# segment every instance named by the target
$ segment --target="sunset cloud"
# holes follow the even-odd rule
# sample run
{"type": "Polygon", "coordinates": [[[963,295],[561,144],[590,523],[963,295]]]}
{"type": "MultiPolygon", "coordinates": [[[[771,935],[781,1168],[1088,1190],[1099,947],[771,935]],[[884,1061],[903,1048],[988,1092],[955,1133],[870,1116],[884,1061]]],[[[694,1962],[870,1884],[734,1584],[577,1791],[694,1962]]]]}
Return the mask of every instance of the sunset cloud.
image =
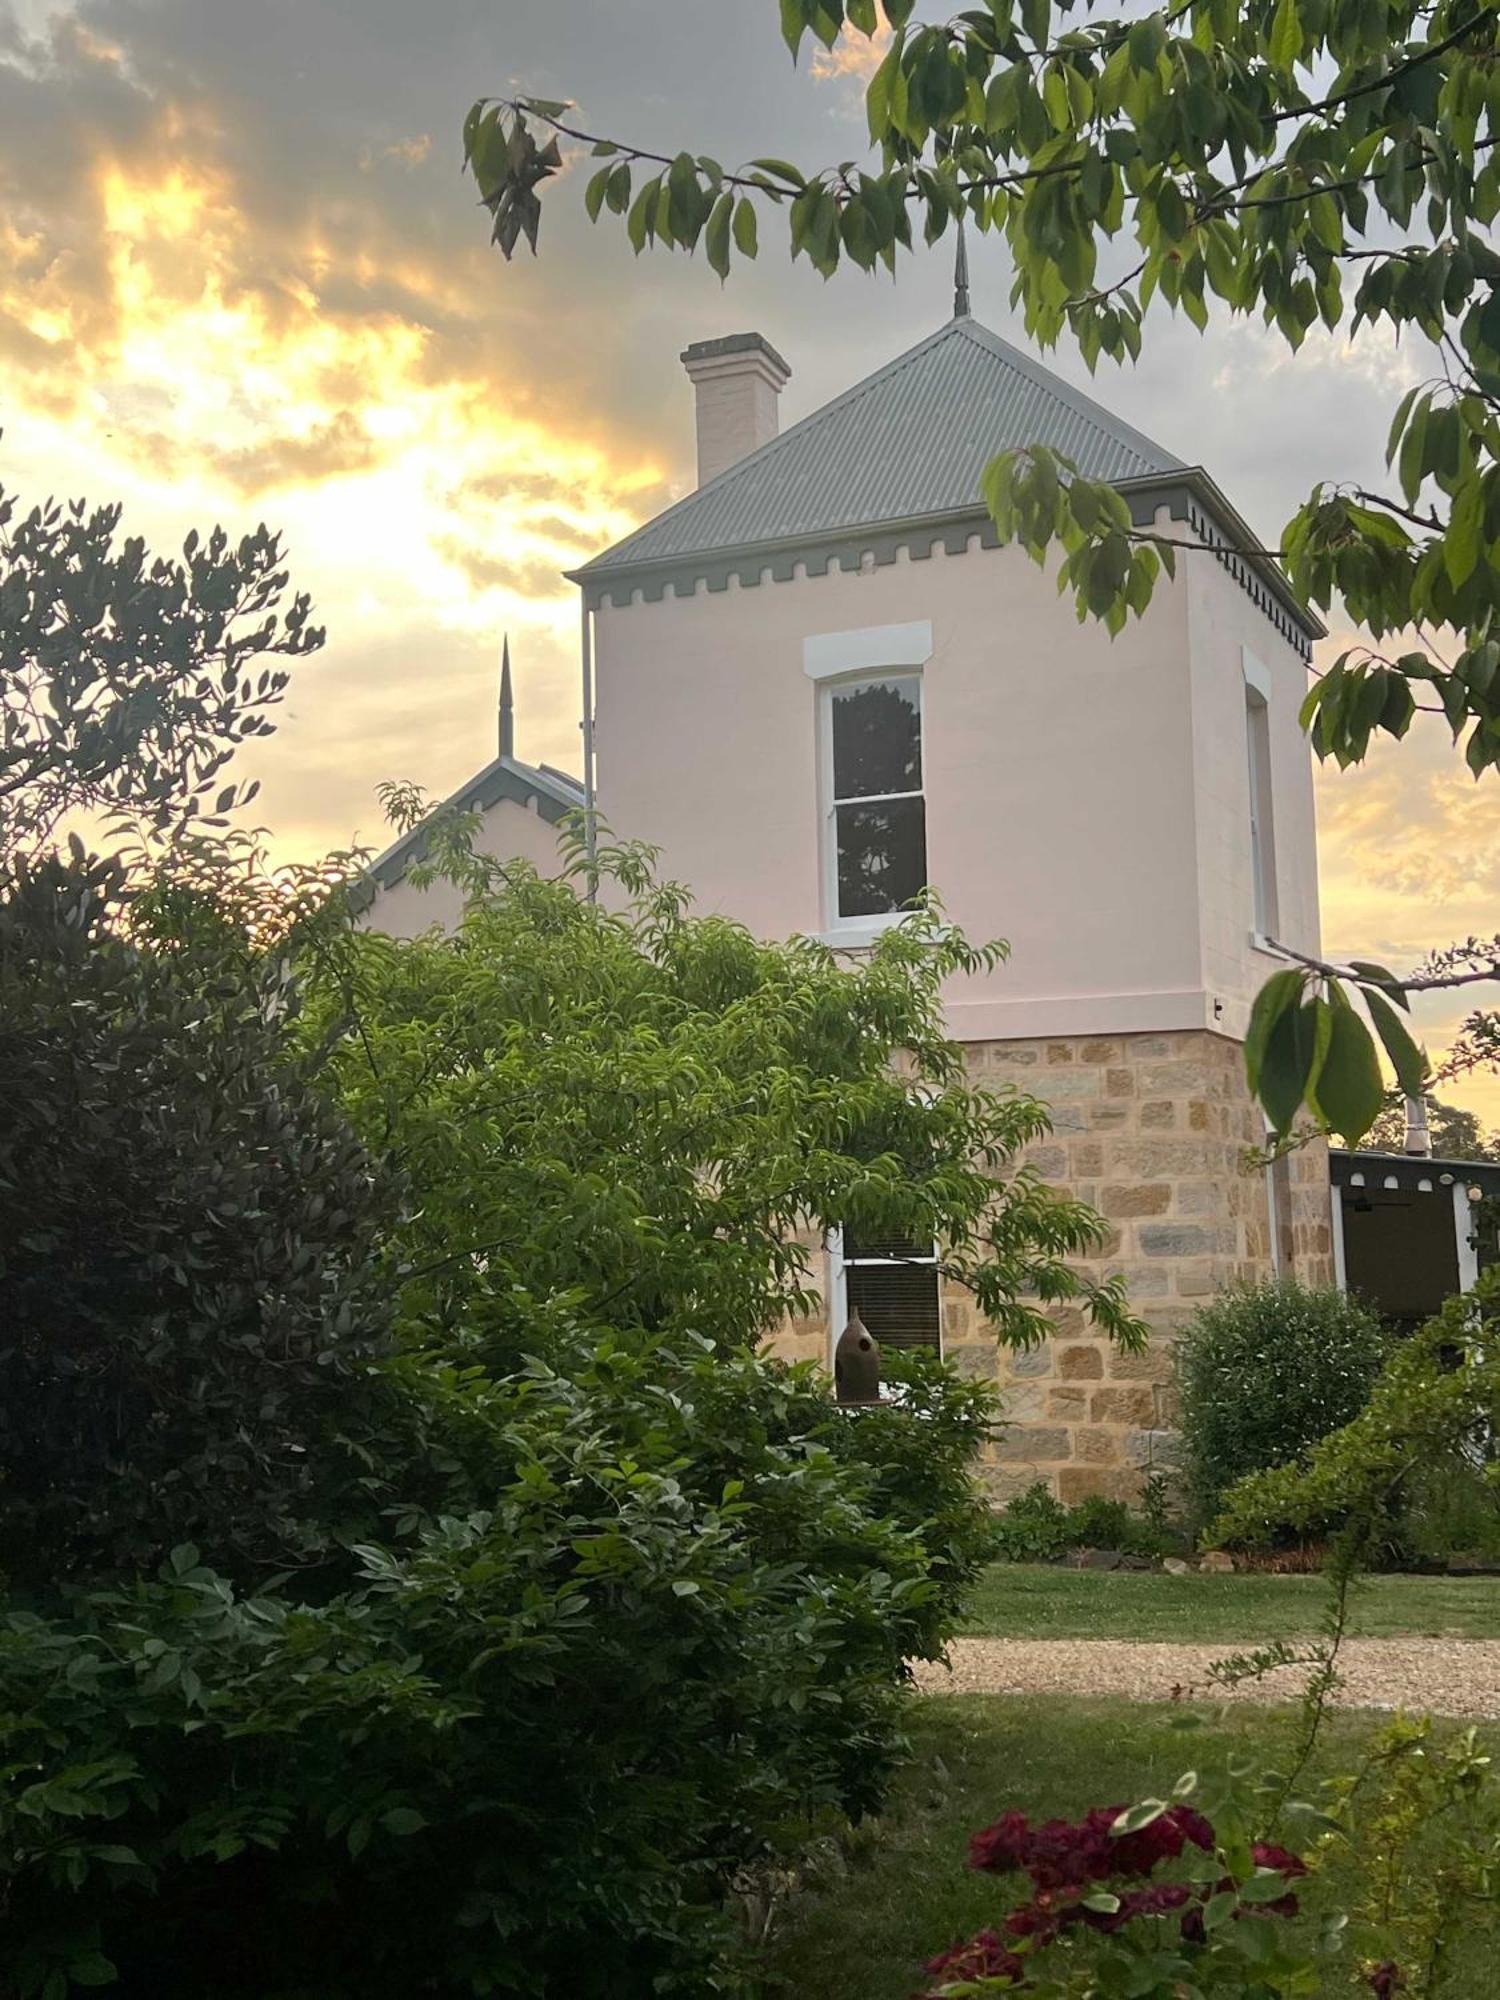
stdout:
{"type": "MultiPolygon", "coordinates": [[[[276,736],[255,749],[261,811],[283,855],[385,837],[373,799],[379,779],[409,777],[442,794],[492,755],[499,643],[510,631],[522,755],[578,767],[577,599],[561,574],[687,490],[693,478],[692,403],[676,359],[688,341],[759,327],[792,363],[783,421],[791,422],[939,326],[952,308],[952,241],[903,262],[898,283],[846,271],[825,284],[763,227],[761,258],[717,285],[700,257],[632,255],[617,226],[588,226],[574,186],[545,204],[541,256],[502,263],[460,166],[458,129],[475,95],[517,89],[579,101],[581,121],[671,153],[683,147],[733,161],[771,153],[817,167],[861,150],[861,90],[889,42],[850,34],[794,69],[763,4],[509,0],[499,11],[460,0],[101,0],[0,0],[0,483],[33,499],[51,491],[124,502],[127,528],[166,550],[219,519],[235,534],[265,518],[284,533],[294,584],[312,591],[330,642],[295,678],[276,736]]],[[[1089,374],[1066,345],[1047,362],[1186,460],[1203,463],[1269,540],[1316,479],[1376,480],[1391,408],[1427,358],[1366,330],[1355,343],[1316,334],[1296,357],[1259,324],[1215,322],[1208,335],[1153,313],[1139,366],[1089,374]]],[[[1375,754],[1363,771],[1319,774],[1325,935],[1329,948],[1409,965],[1449,938],[1500,929],[1500,786],[1473,785],[1437,724],[1375,754]]],[[[1005,247],[971,236],[975,311],[1013,339],[1005,247]]],[[[1434,1049],[1451,1036],[1464,1007],[1430,1001],[1421,1022],[1434,1049]]]]}

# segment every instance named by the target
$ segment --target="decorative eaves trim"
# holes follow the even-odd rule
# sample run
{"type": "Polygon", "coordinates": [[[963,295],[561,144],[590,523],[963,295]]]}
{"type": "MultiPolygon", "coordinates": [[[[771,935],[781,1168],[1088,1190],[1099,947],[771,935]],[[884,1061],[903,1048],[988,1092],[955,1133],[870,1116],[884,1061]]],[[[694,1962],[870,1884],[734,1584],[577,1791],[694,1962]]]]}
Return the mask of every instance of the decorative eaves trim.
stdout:
{"type": "MultiPolygon", "coordinates": [[[[589,610],[660,601],[668,592],[683,597],[792,580],[800,572],[811,579],[837,569],[848,573],[931,557],[939,545],[949,555],[962,555],[976,536],[982,548],[997,548],[1000,541],[987,511],[977,506],[956,512],[810,537],[689,554],[660,564],[626,564],[611,572],[592,566],[565,574],[582,588],[589,610]]],[[[1198,467],[1180,472],[1118,482],[1137,525],[1149,526],[1164,506],[1172,519],[1183,521],[1196,539],[1212,544],[1215,557],[1304,658],[1310,657],[1312,641],[1326,633],[1321,621],[1298,600],[1274,561],[1258,553],[1248,528],[1209,476],[1198,467]]]]}

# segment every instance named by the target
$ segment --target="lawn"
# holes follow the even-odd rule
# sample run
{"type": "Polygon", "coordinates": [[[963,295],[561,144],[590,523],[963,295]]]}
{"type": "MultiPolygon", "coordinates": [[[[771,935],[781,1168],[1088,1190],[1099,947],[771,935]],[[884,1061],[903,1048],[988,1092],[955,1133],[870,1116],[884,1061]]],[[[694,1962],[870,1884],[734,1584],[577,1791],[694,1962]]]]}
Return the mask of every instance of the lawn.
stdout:
{"type": "MultiPolygon", "coordinates": [[[[1165,1791],[1189,1764],[1202,1768],[1238,1749],[1275,1757],[1287,1711],[1235,1711],[1188,1735],[1172,1724],[1181,1711],[1165,1706],[1064,1698],[1001,1698],[977,1696],[915,1702],[911,1730],[914,1752],[886,1816],[853,1834],[840,1863],[797,1895],[764,1953],[765,1994],[805,2000],[905,2000],[918,1989],[925,1958],[996,1920],[1016,1899],[1006,1893],[1015,1885],[972,1873],[964,1866],[967,1835],[1012,1805],[1044,1818],[1165,1791]]],[[[1500,2000],[1500,1961],[1492,1933],[1466,1939],[1459,1991],[1466,2000],[1500,2000]]],[[[1363,1732],[1380,1725],[1373,1717],[1339,1717],[1325,1736],[1328,1753],[1345,1769],[1363,1732]]],[[[1320,1909],[1339,1906],[1337,1876],[1310,1885],[1299,1922],[1314,1926],[1320,1909]]],[[[1347,1961],[1334,1961],[1322,1992],[1329,1996],[1356,1991],[1347,1961]]]]}
{"type": "MultiPolygon", "coordinates": [[[[1297,1637],[1317,1630],[1328,1600],[1327,1584],[1319,1577],[1193,1574],[1182,1578],[1155,1572],[1100,1572],[1002,1563],[985,1572],[976,1590],[965,1630],[973,1634],[1036,1639],[1113,1638],[1206,1644],[1258,1642],[1297,1637]]],[[[1500,1639],[1500,1578],[1394,1576],[1362,1578],[1352,1601],[1352,1635],[1368,1637],[1411,1635],[1500,1639]]]]}

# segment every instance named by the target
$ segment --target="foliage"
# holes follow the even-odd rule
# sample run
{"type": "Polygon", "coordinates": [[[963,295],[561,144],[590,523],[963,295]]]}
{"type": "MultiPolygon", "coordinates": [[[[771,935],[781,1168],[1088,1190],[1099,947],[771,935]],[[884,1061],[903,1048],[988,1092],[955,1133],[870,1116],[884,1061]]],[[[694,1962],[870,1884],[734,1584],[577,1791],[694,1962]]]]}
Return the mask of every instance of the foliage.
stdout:
{"type": "MultiPolygon", "coordinates": [[[[288,581],[279,540],[263,527],[231,547],[224,530],[188,535],[181,562],[149,557],[139,538],[116,544],[121,508],[47,502],[17,519],[15,499],[0,490],[0,847],[45,841],[68,814],[80,811],[124,812],[160,829],[200,816],[236,746],[271,730],[265,711],[280,700],[288,675],[265,660],[303,658],[323,643],[304,595],[284,604],[288,581]]],[[[255,788],[230,785],[218,789],[207,824],[252,796],[255,788]]]]}
{"type": "MultiPolygon", "coordinates": [[[[542,187],[565,168],[564,140],[602,160],[583,193],[588,215],[619,217],[633,247],[697,248],[720,276],[757,252],[763,219],[784,215],[792,251],[827,276],[845,259],[870,271],[958,223],[1003,237],[1025,326],[1044,347],[1070,334],[1088,364],[1136,357],[1153,303],[1205,328],[1213,310],[1261,318],[1295,351],[1315,329],[1348,337],[1368,323],[1415,343],[1428,371],[1394,408],[1381,491],[1321,480],[1260,562],[1282,561],[1296,592],[1368,632],[1314,683],[1302,714],[1320,756],[1358,763],[1377,731],[1403,738],[1419,707],[1444,716],[1476,777],[1500,766],[1500,261],[1489,232],[1500,206],[1500,100],[1494,88],[1497,10],[1482,0],[1192,0],[1144,15],[1112,15],[1091,0],[996,0],[931,24],[914,18],[914,0],[884,9],[893,34],[865,94],[872,159],[812,170],[769,156],[730,171],[717,158],[582,132],[563,103],[525,96],[477,102],[464,127],[465,158],[507,258],[523,233],[536,249],[542,187]]],[[[992,460],[981,487],[1000,536],[1057,565],[1058,586],[1113,631],[1146,609],[1161,575],[1216,544],[1137,523],[1124,493],[1080,474],[1067,455],[1035,443],[992,460]]],[[[1421,1067],[1390,1012],[1391,975],[1323,967],[1300,1028],[1314,1052],[1299,1066],[1278,1046],[1264,1100],[1285,1135],[1298,1102],[1355,1144],[1378,1111],[1378,1067],[1369,1030],[1347,996],[1359,992],[1407,1090],[1420,1089],[1421,1067]]],[[[794,57],[805,40],[877,35],[876,0],[779,0],[781,29],[794,57]]]]}
{"type": "Polygon", "coordinates": [[[1323,1531],[1331,1523],[1348,1522],[1366,1546],[1398,1531],[1401,1512],[1437,1469],[1456,1463],[1480,1464],[1500,1412],[1500,1357],[1484,1332],[1500,1297],[1500,1272],[1482,1274],[1473,1292],[1450,1299],[1427,1325],[1397,1348],[1384,1367],[1362,1412],[1312,1446],[1304,1461],[1252,1473],[1229,1490],[1211,1530],[1213,1541],[1255,1547],[1271,1546],[1284,1537],[1323,1531]]]}
{"type": "Polygon", "coordinates": [[[929,909],[888,932],[857,969],[809,939],[765,945],[723,918],[691,916],[677,887],[655,884],[640,850],[604,848],[597,859],[621,910],[577,895],[574,883],[468,856],[470,902],[458,936],[403,941],[359,933],[308,968],[307,1038],[328,1051],[326,1073],[368,1142],[398,1158],[421,1195],[400,1233],[404,1312],[431,1325],[454,1325],[475,1288],[509,1272],[535,1292],[570,1291],[621,1328],[690,1328],[725,1346],[751,1343],[820,1299],[809,1284],[810,1261],[825,1231],[847,1224],[866,1234],[939,1242],[944,1275],[969,1289],[1000,1339],[1031,1344],[1048,1333],[1047,1303],[1077,1298],[1101,1328],[1127,1343],[1142,1337],[1119,1280],[1092,1281],[1067,1261],[1098,1246],[1105,1228],[1093,1210],[1053,1192],[1013,1154],[1047,1129],[1047,1108],[1021,1092],[969,1083],[961,1048],[945,1036],[939,998],[943,981],[988,959],[929,909]]]}
{"type": "MultiPolygon", "coordinates": [[[[1434,1157],[1449,1160],[1500,1161],[1500,1134],[1484,1132],[1477,1113],[1429,1096],[1427,1100],[1428,1131],[1434,1157]]],[[[1406,1141],[1405,1095],[1398,1091],[1389,1094],[1364,1143],[1383,1151],[1402,1152],[1406,1141]]]]}
{"type": "Polygon", "coordinates": [[[1468,1969],[1453,1962],[1465,1932],[1494,1914],[1500,1880],[1500,1788],[1496,1787],[1492,1758],[1471,1728],[1443,1738],[1429,1719],[1401,1715],[1379,1733],[1356,1769],[1326,1782],[1323,1804],[1337,1834],[1327,1845],[1350,1865],[1356,1888],[1349,1915],[1351,1943],[1373,1992],[1393,1996],[1422,2000],[1442,1992],[1463,1993],[1469,1986],[1468,1969]],[[1429,1836],[1438,1826],[1446,1836],[1439,1846],[1429,1836]]]}
{"type": "Polygon", "coordinates": [[[1140,1556],[1158,1555],[1171,1543],[1166,1524],[1134,1515],[1124,1503],[1095,1496],[1065,1507],[1040,1480],[998,1510],[991,1537],[997,1554],[1005,1561],[1023,1563],[1052,1562],[1077,1549],[1091,1547],[1140,1556]]]}
{"type": "MultiPolygon", "coordinates": [[[[515,1375],[406,1357],[399,1379],[421,1409],[428,1451],[453,1462],[452,1513],[426,1517],[401,1541],[362,1545],[357,1583],[320,1607],[277,1592],[244,1599],[183,1548],[162,1575],[0,1626],[6,1708],[0,1756],[27,1775],[0,1811],[11,1910],[28,1912],[0,1949],[6,1991],[52,1993],[46,1979],[109,1960],[129,1992],[187,1995],[486,1993],[709,1992],[729,1984],[723,1890],[735,1871],[797,1847],[821,1814],[858,1813],[878,1801],[893,1754],[902,1657],[940,1645],[946,1617],[919,1523],[902,1512],[881,1452],[850,1453],[848,1424],[812,1375],[679,1336],[625,1343],[538,1307],[533,1343],[551,1354],[515,1375]]],[[[925,1419],[943,1457],[972,1447],[972,1389],[932,1384],[925,1419]]]]}
{"type": "Polygon", "coordinates": [[[1039,1996],[1118,1996],[1118,2000],[1164,2000],[1187,1991],[1244,2000],[1306,1988],[1307,1954],[1278,1935],[1279,1921],[1299,1914],[1295,1883],[1309,1872],[1303,1858],[1278,1844],[1252,1838],[1254,1796],[1232,1780],[1203,1782],[1189,1772],[1172,1799],[1095,1808],[1074,1824],[1055,1819],[1036,1827],[1014,1809],[970,1839],[970,1866],[1000,1876],[1024,1872],[1032,1893],[994,1928],[934,1958],[926,1970],[936,1978],[927,2000],[1021,1990],[1039,1996]]]}
{"type": "Polygon", "coordinates": [[[1291,1462],[1365,1407],[1389,1345],[1380,1321],[1353,1298],[1333,1288],[1310,1288],[1288,1278],[1230,1289],[1199,1311],[1182,1332],[1176,1350],[1184,1472],[1192,1501],[1201,1518],[1213,1518],[1227,1489],[1246,1474],[1291,1462]]]}
{"type": "Polygon", "coordinates": [[[377,1236],[396,1206],[348,1124],[315,1087],[294,1037],[295,991],[284,959],[258,959],[208,924],[188,924],[191,893],[177,890],[181,926],[176,944],[125,935],[129,914],[152,918],[126,895],[122,868],[73,848],[70,858],[12,859],[0,879],[0,1566],[18,1588],[154,1566],[177,1540],[198,1539],[231,1575],[316,1560],[332,1541],[331,1482],[352,1476],[333,1441],[339,1427],[358,1431],[361,1388],[390,1316],[377,1273],[377,1236]]]}

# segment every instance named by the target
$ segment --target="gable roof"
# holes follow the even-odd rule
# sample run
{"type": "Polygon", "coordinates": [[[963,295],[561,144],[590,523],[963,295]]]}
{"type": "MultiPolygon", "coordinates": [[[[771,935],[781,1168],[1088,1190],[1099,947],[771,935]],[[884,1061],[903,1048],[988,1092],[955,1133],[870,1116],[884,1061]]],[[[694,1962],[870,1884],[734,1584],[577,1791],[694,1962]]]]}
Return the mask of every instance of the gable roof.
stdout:
{"type": "Polygon", "coordinates": [[[979,508],[983,468],[999,451],[1036,442],[1069,455],[1085,476],[1120,483],[1186,471],[1184,463],[972,318],[956,317],[922,342],[765,444],[572,574],[581,579],[737,548],[810,538],[979,508]]]}
{"type": "Polygon", "coordinates": [[[534,767],[504,753],[491,761],[420,822],[392,844],[370,865],[366,877],[371,893],[395,886],[411,865],[425,858],[431,824],[438,814],[454,808],[483,812],[506,801],[528,810],[533,804],[539,817],[553,825],[586,804],[582,782],[548,765],[534,767]]]}

